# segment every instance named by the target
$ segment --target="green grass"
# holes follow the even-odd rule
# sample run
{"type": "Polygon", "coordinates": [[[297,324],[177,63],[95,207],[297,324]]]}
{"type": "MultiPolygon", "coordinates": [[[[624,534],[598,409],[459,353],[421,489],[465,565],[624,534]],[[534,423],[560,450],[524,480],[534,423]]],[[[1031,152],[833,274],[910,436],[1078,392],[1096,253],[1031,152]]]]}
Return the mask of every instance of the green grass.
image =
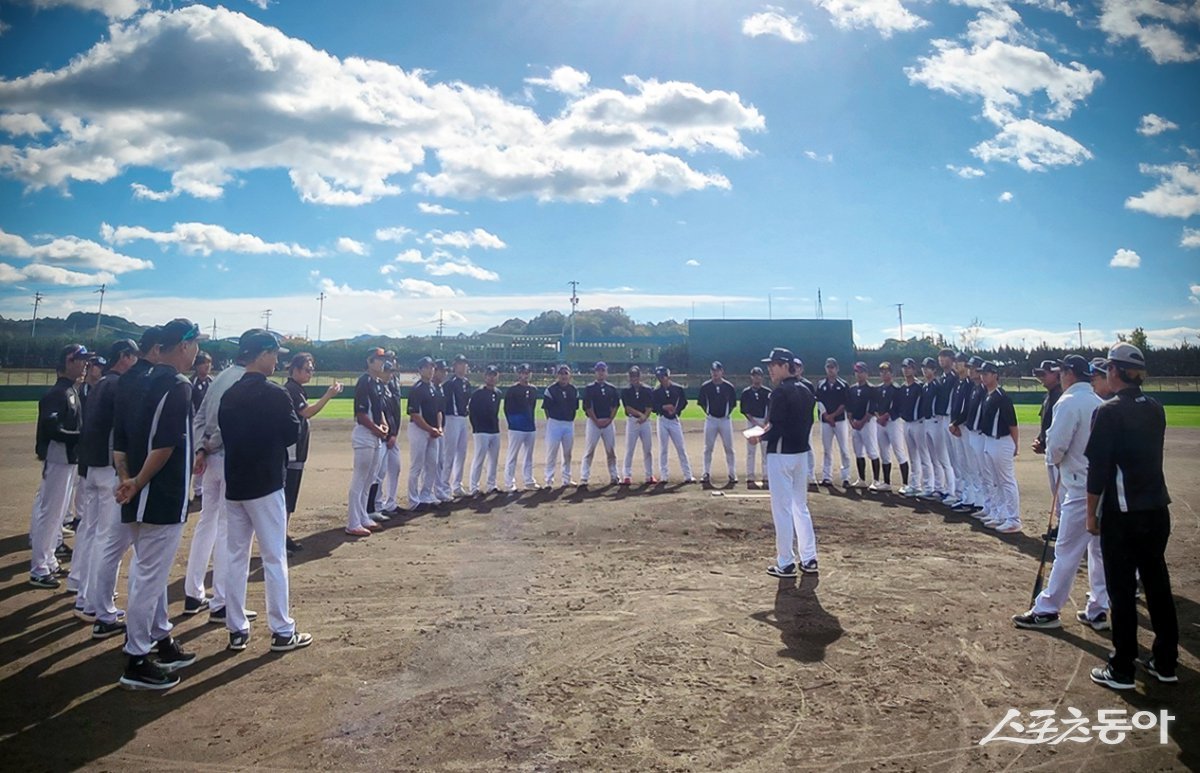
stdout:
{"type": "MultiPolygon", "coordinates": [[[[33,401],[0,401],[0,424],[13,423],[31,423],[36,420],[37,410],[37,403],[33,401]]],[[[1174,428],[1191,428],[1200,427],[1200,406],[1189,406],[1165,405],[1168,426],[1174,428]]],[[[322,419],[345,419],[352,418],[353,401],[349,399],[337,399],[330,402],[317,418],[322,419]]],[[[1038,424],[1038,405],[1016,405],[1019,424],[1038,424]]],[[[703,414],[695,404],[689,404],[683,415],[683,419],[694,420],[703,419],[703,414]]]]}

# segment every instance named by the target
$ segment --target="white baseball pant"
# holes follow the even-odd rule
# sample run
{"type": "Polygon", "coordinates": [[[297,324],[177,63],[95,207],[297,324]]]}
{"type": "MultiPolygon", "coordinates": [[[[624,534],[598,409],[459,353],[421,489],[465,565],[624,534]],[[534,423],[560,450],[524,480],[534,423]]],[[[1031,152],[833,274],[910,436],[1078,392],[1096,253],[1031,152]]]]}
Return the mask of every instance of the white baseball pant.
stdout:
{"type": "Polygon", "coordinates": [[[933,491],[933,472],[923,420],[918,420],[905,422],[905,438],[909,455],[910,467],[910,486],[920,492],[933,491]]]}
{"type": "Polygon", "coordinates": [[[54,554],[61,540],[63,520],[73,495],[73,486],[76,475],[76,466],[68,463],[45,461],[39,491],[32,514],[30,533],[31,537],[31,575],[48,575],[58,570],[59,564],[54,554]]]}
{"type": "Polygon", "coordinates": [[[508,434],[508,442],[505,472],[505,485],[508,490],[516,490],[516,469],[520,452],[524,449],[523,478],[524,488],[531,489],[537,486],[533,473],[534,463],[533,459],[536,437],[536,431],[521,431],[509,429],[508,434]]]}
{"type": "Polygon", "coordinates": [[[969,433],[965,428],[960,427],[960,435],[956,437],[951,434],[951,447],[957,450],[955,463],[957,464],[956,481],[959,498],[966,503],[974,503],[977,497],[977,480],[978,474],[973,453],[970,446],[969,433]]]}
{"type": "Polygon", "coordinates": [[[718,418],[706,415],[704,427],[704,446],[703,465],[704,475],[709,476],[711,472],[711,464],[716,437],[720,437],[723,444],[727,468],[727,474],[730,480],[736,480],[736,466],[732,438],[732,420],[729,416],[718,418]]]}
{"type": "Polygon", "coordinates": [[[994,482],[989,461],[986,455],[987,436],[977,431],[970,431],[968,442],[975,461],[977,473],[977,496],[973,503],[983,508],[979,515],[990,514],[990,508],[994,505],[995,491],[994,482]]]}
{"type": "Polygon", "coordinates": [[[877,426],[874,417],[868,417],[861,429],[851,429],[852,444],[856,458],[866,457],[872,459],[879,459],[880,455],[878,447],[877,426]]]}
{"type": "Polygon", "coordinates": [[[585,425],[585,452],[581,467],[581,482],[585,483],[589,481],[592,463],[597,445],[603,441],[610,480],[618,480],[616,449],[616,434],[615,423],[610,423],[602,429],[589,419],[585,425]]]}
{"type": "Polygon", "coordinates": [[[129,572],[129,586],[124,653],[136,657],[148,655],[154,642],[167,638],[173,629],[168,613],[168,586],[169,574],[183,535],[183,524],[160,525],[143,523],[122,523],[121,527],[129,531],[134,553],[129,572]]]}
{"type": "Polygon", "coordinates": [[[1082,495],[1068,496],[1061,502],[1053,564],[1046,584],[1034,603],[1033,612],[1039,614],[1057,614],[1067,601],[1081,560],[1086,553],[1088,561],[1089,590],[1086,611],[1088,617],[1093,618],[1108,609],[1109,604],[1100,545],[1100,535],[1091,535],[1086,530],[1086,491],[1082,495]]]}
{"type": "Polygon", "coordinates": [[[376,510],[380,512],[392,510],[398,507],[397,496],[402,464],[400,444],[397,436],[396,442],[390,447],[384,441],[380,453],[379,466],[375,481],[377,486],[376,501],[376,510]]]}
{"type": "Polygon", "coordinates": [[[1010,434],[1000,438],[986,437],[985,452],[992,474],[995,486],[995,507],[988,507],[992,519],[1021,522],[1020,513],[1019,491],[1015,475],[1015,465],[1014,458],[1015,444],[1010,434]]]}
{"type": "MultiPolygon", "coordinates": [[[[756,481],[756,457],[759,456],[759,444],[754,444],[747,442],[746,459],[746,474],[749,481],[756,481]]],[[[748,416],[746,427],[748,429],[755,427],[765,426],[766,422],[765,418],[760,419],[748,416]]],[[[767,480],[767,462],[765,449],[761,455],[761,480],[767,480]]]]}
{"type": "Polygon", "coordinates": [[[821,422],[821,430],[823,454],[822,480],[831,480],[832,464],[831,446],[835,437],[838,445],[841,457],[841,480],[846,481],[850,480],[850,459],[849,454],[850,442],[848,421],[838,421],[831,425],[827,422],[821,422]]]}
{"type": "Polygon", "coordinates": [[[627,417],[626,424],[626,439],[623,474],[623,478],[632,478],[633,457],[638,443],[641,442],[645,476],[646,481],[652,480],[653,476],[652,445],[652,426],[649,418],[642,421],[632,417],[627,417]]]}
{"type": "Polygon", "coordinates": [[[885,464],[904,464],[909,462],[909,456],[906,439],[906,423],[903,419],[891,418],[887,423],[881,427],[876,423],[879,448],[881,461],[885,464]]]}
{"type": "Polygon", "coordinates": [[[781,569],[796,562],[798,545],[798,555],[801,563],[816,558],[816,543],[811,516],[807,503],[808,465],[807,453],[792,454],[767,454],[767,467],[770,484],[770,501],[775,528],[777,551],[777,564],[781,569]]]}
{"type": "Polygon", "coordinates": [[[410,452],[410,465],[408,483],[408,500],[410,509],[422,504],[433,504],[438,502],[436,491],[438,480],[438,448],[437,439],[411,421],[408,425],[408,437],[410,452]]]}
{"type": "Polygon", "coordinates": [[[184,589],[186,596],[203,600],[206,595],[204,580],[211,558],[212,564],[212,593],[211,610],[225,607],[229,565],[225,493],[226,483],[224,465],[225,454],[221,451],[208,456],[202,494],[202,508],[193,530],[184,581],[184,589]]]}
{"type": "Polygon", "coordinates": [[[464,495],[463,480],[466,469],[466,461],[470,431],[469,420],[466,416],[446,415],[445,420],[441,469],[443,490],[448,491],[454,496],[464,495]]]}
{"type": "Polygon", "coordinates": [[[67,589],[76,593],[75,608],[82,610],[86,598],[87,586],[90,576],[90,565],[96,542],[95,537],[96,519],[94,513],[96,492],[85,485],[88,478],[76,475],[75,482],[75,503],[79,522],[76,528],[70,570],[67,580],[67,589]]]}
{"type": "Polygon", "coordinates": [[[474,448],[469,483],[469,493],[474,494],[480,491],[480,483],[486,461],[487,467],[486,484],[482,491],[490,492],[496,489],[498,460],[500,444],[500,433],[473,433],[474,448]]]}
{"type": "Polygon", "coordinates": [[[287,517],[284,490],[280,489],[270,494],[252,500],[226,501],[226,512],[231,576],[229,581],[226,626],[230,632],[249,633],[250,625],[245,613],[248,577],[252,539],[257,538],[262,565],[268,626],[272,634],[290,636],[295,632],[295,622],[289,615],[289,580],[285,546],[287,517]]]}
{"type": "Polygon", "coordinates": [[[351,440],[353,455],[353,466],[348,495],[347,529],[367,528],[372,522],[367,512],[370,486],[377,478],[383,447],[382,441],[362,425],[356,425],[352,431],[351,440]]]}
{"type": "Polygon", "coordinates": [[[953,493],[955,489],[955,477],[954,470],[950,462],[949,447],[948,416],[936,416],[924,422],[926,434],[928,439],[927,445],[931,459],[935,479],[933,484],[935,492],[948,493],[953,493]]]}
{"type": "Polygon", "coordinates": [[[659,480],[665,482],[668,478],[668,442],[674,446],[681,468],[684,480],[689,481],[693,479],[690,463],[684,445],[682,424],[679,419],[666,419],[660,416],[656,421],[660,455],[659,462],[660,475],[659,480]]]}
{"type": "Polygon", "coordinates": [[[553,485],[560,449],[562,455],[561,478],[562,485],[567,485],[571,480],[570,468],[572,461],[572,452],[574,437],[574,423],[569,421],[548,419],[546,426],[546,441],[547,445],[546,456],[545,476],[544,481],[546,486],[553,485]]]}
{"type": "Polygon", "coordinates": [[[113,495],[118,481],[114,467],[89,468],[85,482],[89,489],[87,518],[93,519],[92,546],[87,581],[82,583],[76,605],[87,613],[99,616],[102,611],[110,610],[113,616],[108,622],[115,620],[115,609],[113,598],[121,559],[130,544],[123,539],[123,533],[119,533],[121,507],[113,495]]]}
{"type": "Polygon", "coordinates": [[[1052,503],[1056,513],[1057,514],[1066,493],[1065,487],[1058,487],[1060,475],[1060,470],[1057,466],[1051,465],[1046,465],[1046,467],[1051,493],[1055,492],[1057,486],[1057,499],[1052,503]]]}

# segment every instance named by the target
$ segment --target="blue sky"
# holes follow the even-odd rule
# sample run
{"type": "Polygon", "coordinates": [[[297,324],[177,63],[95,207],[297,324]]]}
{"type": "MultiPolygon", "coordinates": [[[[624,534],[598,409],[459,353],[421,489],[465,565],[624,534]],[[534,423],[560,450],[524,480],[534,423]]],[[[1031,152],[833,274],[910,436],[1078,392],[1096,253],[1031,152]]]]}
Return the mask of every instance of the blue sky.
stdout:
{"type": "Polygon", "coordinates": [[[977,317],[986,344],[1079,340],[1101,345],[1139,324],[1162,346],[1200,337],[1200,5],[1164,2],[817,0],[773,4],[663,0],[640,2],[240,2],[214,6],[123,0],[8,0],[0,4],[0,315],[28,318],[34,292],[43,292],[42,315],[96,309],[96,287],[106,283],[105,310],[145,321],[186,315],[231,336],[259,323],[270,308],[272,329],[316,336],[319,292],[326,294],[322,336],[429,334],[441,314],[448,332],[468,332],[551,308],[569,311],[567,281],[577,279],[583,308],[623,305],[635,319],[812,317],[820,287],[826,317],[852,317],[858,342],[870,347],[897,333],[896,303],[904,303],[905,335],[937,331],[953,340],[977,317]]]}

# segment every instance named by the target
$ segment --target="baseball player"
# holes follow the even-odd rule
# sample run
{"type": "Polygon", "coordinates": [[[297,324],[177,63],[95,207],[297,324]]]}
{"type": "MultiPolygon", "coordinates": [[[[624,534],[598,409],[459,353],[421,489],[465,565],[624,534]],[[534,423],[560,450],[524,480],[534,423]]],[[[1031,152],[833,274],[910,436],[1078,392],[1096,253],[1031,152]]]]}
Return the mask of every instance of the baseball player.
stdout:
{"type": "MultiPolygon", "coordinates": [[[[56,557],[71,560],[71,568],[67,580],[68,593],[78,593],[81,582],[85,581],[87,569],[86,558],[89,549],[85,543],[90,533],[90,525],[81,522],[88,505],[85,499],[88,495],[83,484],[86,467],[81,463],[76,465],[76,472],[72,484],[72,499],[69,511],[65,516],[65,525],[57,539],[56,557]],[[75,533],[74,551],[62,542],[62,534],[75,533]],[[86,556],[77,555],[82,546],[86,556]]],[[[108,361],[96,352],[92,352],[88,356],[85,366],[83,380],[77,384],[78,404],[81,428],[90,394],[103,376],[108,361]]]]}
{"type": "Polygon", "coordinates": [[[552,488],[560,448],[562,455],[561,480],[564,487],[574,485],[570,472],[574,434],[574,421],[579,405],[578,391],[571,381],[571,369],[567,364],[561,364],[556,368],[557,380],[544,390],[542,404],[543,409],[547,417],[546,438],[547,446],[545,476],[543,488],[552,488]]]}
{"type": "Polygon", "coordinates": [[[584,388],[582,403],[587,419],[585,427],[585,452],[581,467],[580,486],[586,487],[589,483],[591,467],[597,444],[602,440],[604,444],[611,485],[617,485],[620,481],[617,473],[615,419],[621,403],[619,394],[616,388],[607,382],[607,365],[603,362],[597,362],[594,368],[596,380],[584,388]]]}
{"type": "MultiPolygon", "coordinates": [[[[761,367],[755,366],[750,370],[751,384],[742,391],[739,403],[739,411],[747,420],[747,429],[766,426],[767,410],[770,390],[763,386],[764,371],[761,367]]],[[[747,461],[746,465],[748,488],[757,488],[756,463],[758,443],[752,443],[747,439],[747,461]]],[[[768,481],[766,470],[767,458],[764,450],[761,463],[762,479],[764,485],[768,481]]]]}
{"type": "Polygon", "coordinates": [[[517,383],[509,387],[505,394],[503,406],[508,430],[508,446],[505,473],[505,487],[511,492],[517,492],[516,471],[519,453],[524,449],[523,484],[525,489],[538,489],[533,473],[533,458],[536,436],[535,410],[537,401],[537,390],[529,383],[531,368],[527,363],[517,366],[517,383]]]}
{"type": "Polygon", "coordinates": [[[989,516],[983,523],[1001,533],[1013,533],[1021,531],[1019,491],[1015,476],[1014,458],[1018,455],[1019,445],[1017,421],[1014,407],[1011,399],[999,385],[999,370],[995,363],[987,362],[982,367],[982,381],[988,392],[982,411],[981,421],[985,436],[985,457],[991,469],[995,488],[994,505],[988,507],[989,516]]]}
{"type": "Polygon", "coordinates": [[[469,492],[472,496],[497,492],[497,471],[500,441],[499,413],[501,405],[501,396],[496,386],[500,370],[494,365],[488,365],[484,372],[484,385],[474,391],[468,400],[467,411],[474,442],[474,451],[469,482],[469,492]],[[485,487],[480,489],[485,461],[488,467],[485,487]]]}
{"type": "Polygon", "coordinates": [[[29,583],[35,587],[53,589],[60,587],[59,564],[55,551],[61,536],[64,519],[72,497],[78,462],[76,447],[81,425],[80,401],[76,383],[82,376],[90,354],[82,344],[69,344],[61,350],[57,359],[57,381],[39,401],[36,446],[36,457],[43,462],[42,477],[32,513],[30,530],[32,551],[29,583]]]}
{"type": "Polygon", "coordinates": [[[928,464],[923,464],[925,472],[924,486],[919,496],[920,498],[940,501],[945,495],[945,469],[939,465],[936,455],[936,420],[934,408],[939,389],[937,378],[937,360],[926,356],[921,363],[923,382],[921,387],[920,410],[920,428],[922,433],[923,463],[928,459],[928,464]]]}
{"type": "Polygon", "coordinates": [[[443,476],[444,463],[447,458],[447,445],[445,439],[446,384],[450,368],[448,363],[443,359],[435,359],[433,375],[431,381],[442,423],[442,434],[433,441],[436,449],[437,471],[434,481],[434,494],[438,504],[453,502],[452,492],[448,482],[448,476],[443,476]]]}
{"type": "Polygon", "coordinates": [[[732,415],[737,403],[737,394],[732,384],[724,380],[724,366],[720,361],[714,361],[711,365],[711,378],[701,385],[698,397],[698,404],[705,414],[703,467],[702,482],[707,487],[711,482],[711,463],[716,437],[720,437],[724,446],[729,485],[737,484],[736,467],[732,439],[732,415]]]}
{"type": "Polygon", "coordinates": [[[1047,431],[1042,447],[1048,464],[1059,467],[1059,517],[1053,565],[1047,583],[1028,612],[1012,618],[1017,628],[1060,628],[1059,612],[1068,599],[1081,560],[1086,553],[1088,560],[1089,593],[1086,608],[1077,613],[1077,620],[1095,630],[1108,630],[1108,600],[1099,537],[1086,532],[1088,460],[1084,454],[1091,432],[1092,415],[1102,402],[1090,386],[1091,366],[1086,359],[1078,355],[1069,355],[1061,362],[1060,375],[1063,391],[1055,405],[1051,424],[1047,431]]]}
{"type": "Polygon", "coordinates": [[[119,553],[111,559],[106,557],[110,533],[120,522],[120,509],[111,494],[117,483],[113,467],[111,446],[114,400],[117,381],[137,360],[137,345],[128,339],[115,342],[109,352],[107,374],[95,387],[88,400],[88,407],[84,415],[77,448],[79,462],[84,471],[81,483],[86,491],[83,499],[85,506],[81,522],[90,532],[89,538],[83,540],[77,532],[73,571],[77,564],[86,563],[87,569],[80,583],[73,613],[77,618],[94,624],[100,610],[113,606],[112,595],[120,559],[128,545],[123,545],[119,553]],[[99,585],[109,585],[101,580],[111,562],[113,576],[106,603],[95,590],[99,585]]]}
{"type": "MultiPolygon", "coordinates": [[[[1039,434],[1030,447],[1036,455],[1044,455],[1046,434],[1052,422],[1054,409],[1063,392],[1061,381],[1061,362],[1047,359],[1032,371],[1047,391],[1039,411],[1040,425],[1039,434]]],[[[1051,493],[1062,494],[1058,483],[1058,469],[1047,461],[1046,468],[1051,493]]],[[[1061,499],[1059,495],[1055,501],[1056,512],[1061,499]]]]}
{"type": "Polygon", "coordinates": [[[953,350],[946,348],[940,350],[936,363],[929,357],[923,364],[927,388],[932,390],[932,417],[924,423],[928,448],[934,471],[934,497],[928,497],[949,505],[954,502],[954,492],[956,487],[955,472],[949,452],[949,415],[951,398],[957,377],[953,370],[954,354],[953,350]]]}
{"type": "MultiPolygon", "coordinates": [[[[801,358],[797,357],[794,363],[796,367],[797,379],[797,383],[801,386],[808,389],[813,396],[814,411],[816,408],[816,387],[811,381],[804,377],[804,364],[801,358]]],[[[814,445],[810,442],[807,454],[807,467],[809,471],[809,485],[813,490],[817,489],[818,482],[816,476],[816,463],[814,445]]]]}
{"type": "Polygon", "coordinates": [[[641,383],[641,372],[639,367],[633,365],[628,372],[629,386],[621,391],[621,401],[624,407],[626,416],[626,442],[622,485],[627,486],[632,484],[633,457],[639,440],[642,446],[645,480],[646,485],[656,484],[657,480],[653,474],[652,445],[652,427],[650,420],[653,410],[652,389],[641,383]]]}
{"type": "Polygon", "coordinates": [[[807,455],[812,427],[814,399],[810,391],[798,384],[796,376],[796,357],[790,350],[776,347],[765,359],[774,388],[769,398],[768,421],[764,435],[748,438],[752,444],[763,444],[767,459],[772,512],[776,535],[777,559],[766,571],[770,576],[781,578],[797,577],[797,562],[800,572],[818,573],[815,536],[807,503],[807,455]]]}
{"type": "Polygon", "coordinates": [[[858,487],[866,486],[870,491],[879,491],[880,463],[877,441],[877,429],[871,408],[876,399],[875,388],[867,381],[867,365],[860,361],[853,365],[856,383],[847,390],[846,410],[851,431],[858,475],[854,485],[858,487]],[[869,456],[871,462],[872,480],[870,484],[866,484],[866,461],[869,456]]]}
{"type": "Polygon", "coordinates": [[[878,486],[879,491],[891,492],[891,475],[894,456],[898,465],[901,478],[900,493],[905,494],[909,492],[909,460],[905,432],[905,422],[901,415],[901,394],[900,387],[894,383],[891,363],[886,361],[880,364],[879,371],[881,382],[875,391],[875,398],[872,409],[876,419],[877,434],[883,477],[883,483],[878,486]]]}
{"type": "Polygon", "coordinates": [[[821,485],[833,486],[831,445],[836,437],[841,457],[841,474],[843,487],[850,488],[849,426],[846,422],[845,406],[848,390],[846,382],[838,377],[839,366],[835,358],[829,357],[825,363],[826,377],[815,387],[822,425],[823,471],[821,485]]]}
{"type": "Polygon", "coordinates": [[[976,356],[970,356],[967,363],[967,376],[962,380],[970,385],[964,409],[957,426],[963,443],[963,453],[968,460],[966,466],[968,478],[964,493],[965,501],[953,509],[958,512],[965,512],[980,519],[991,490],[990,466],[986,464],[984,436],[981,429],[981,414],[987,391],[982,384],[980,370],[984,361],[976,356]]]}
{"type": "Polygon", "coordinates": [[[933,490],[928,480],[932,470],[922,424],[922,405],[924,394],[923,385],[915,380],[917,364],[913,358],[905,358],[902,362],[902,371],[905,381],[899,388],[897,407],[900,417],[904,423],[904,438],[908,453],[911,470],[910,483],[906,490],[902,489],[901,493],[908,496],[918,496],[923,492],[933,490]]]}
{"type": "Polygon", "coordinates": [[[671,381],[669,368],[659,365],[654,371],[660,385],[653,390],[651,396],[653,412],[657,415],[656,428],[659,444],[659,482],[664,483],[668,482],[668,440],[673,444],[678,457],[685,483],[695,483],[683,440],[683,432],[679,417],[687,406],[688,402],[683,389],[671,381]]]}
{"type": "Polygon", "coordinates": [[[207,339],[190,320],[179,318],[164,325],[159,336],[160,362],[136,385],[120,380],[115,408],[114,431],[114,461],[119,480],[114,496],[121,505],[122,528],[130,531],[134,557],[130,569],[125,651],[129,658],[119,685],[132,690],[165,690],[180,682],[175,671],[194,662],[196,655],[183,651],[171,636],[167,590],[169,574],[181,540],[188,510],[193,438],[191,385],[181,372],[191,366],[197,354],[199,341],[207,339]]]}
{"type": "Polygon", "coordinates": [[[368,350],[366,357],[367,370],[357,380],[354,392],[355,425],[352,430],[353,469],[349,489],[346,534],[357,537],[365,537],[382,528],[368,514],[369,489],[376,479],[389,428],[385,417],[382,392],[379,386],[385,375],[386,352],[382,348],[374,347],[368,350]]]}
{"type": "Polygon", "coordinates": [[[1109,386],[1107,377],[1108,365],[1108,361],[1104,358],[1097,357],[1091,361],[1092,371],[1091,384],[1093,390],[1097,396],[1106,401],[1112,397],[1114,393],[1109,386]]]}
{"type": "Polygon", "coordinates": [[[463,479],[466,470],[466,458],[470,429],[468,417],[468,402],[474,390],[468,378],[469,360],[464,354],[458,354],[453,361],[453,375],[442,385],[445,396],[445,433],[443,440],[442,487],[454,497],[464,496],[463,479]]]}
{"type": "Polygon", "coordinates": [[[294,620],[289,616],[289,583],[286,550],[287,511],[284,492],[288,449],[299,440],[300,422],[286,389],[267,379],[276,369],[279,354],[287,354],[273,334],[264,333],[242,343],[239,352],[246,365],[246,375],[227,391],[219,406],[218,419],[226,450],[226,510],[230,574],[228,590],[229,611],[226,623],[231,651],[245,650],[250,637],[250,624],[244,613],[252,540],[257,539],[261,558],[272,652],[290,651],[311,645],[311,634],[297,632],[294,620]]]}
{"type": "Polygon", "coordinates": [[[1132,689],[1135,663],[1160,682],[1177,683],[1179,628],[1165,555],[1171,529],[1170,500],[1163,473],[1163,450],[1166,422],[1162,406],[1141,391],[1147,368],[1143,352],[1129,343],[1117,343],[1108,353],[1107,380],[1115,395],[1096,409],[1085,455],[1088,461],[1086,531],[1099,535],[1110,602],[1113,648],[1106,666],[1092,669],[1091,680],[1114,689],[1132,689]],[[1138,658],[1138,617],[1134,601],[1139,575],[1145,593],[1146,607],[1155,634],[1150,657],[1138,658]]]}
{"type": "Polygon", "coordinates": [[[377,471],[368,495],[367,511],[370,519],[378,523],[386,521],[399,510],[397,499],[402,464],[400,446],[398,437],[403,413],[401,405],[401,394],[394,352],[389,350],[385,354],[383,376],[376,385],[383,409],[383,416],[388,428],[388,436],[383,442],[377,471]]]}
{"type": "Polygon", "coordinates": [[[443,427],[442,402],[439,389],[433,382],[436,363],[431,357],[423,357],[417,363],[419,382],[410,389],[408,400],[410,463],[408,490],[409,510],[415,510],[423,506],[433,507],[441,502],[436,493],[439,474],[437,441],[442,437],[443,427]]]}
{"type": "MultiPolygon", "coordinates": [[[[299,353],[293,357],[288,369],[288,377],[284,386],[292,401],[292,407],[301,422],[297,442],[288,448],[288,458],[285,485],[285,501],[288,519],[296,510],[304,466],[307,460],[310,441],[310,429],[309,420],[323,410],[329,401],[341,393],[343,386],[339,381],[334,381],[316,403],[309,405],[304,385],[310,382],[315,371],[315,361],[310,353],[299,353]]],[[[303,546],[288,535],[286,539],[286,549],[289,555],[301,550],[303,546]]]]}
{"type": "MultiPolygon", "coordinates": [[[[193,376],[191,377],[193,410],[198,415],[204,396],[214,380],[211,375],[212,357],[207,352],[201,351],[193,365],[193,376]]],[[[202,498],[202,489],[203,475],[193,475],[193,498],[202,498]]],[[[202,428],[196,426],[196,436],[202,436],[202,428]]]]}

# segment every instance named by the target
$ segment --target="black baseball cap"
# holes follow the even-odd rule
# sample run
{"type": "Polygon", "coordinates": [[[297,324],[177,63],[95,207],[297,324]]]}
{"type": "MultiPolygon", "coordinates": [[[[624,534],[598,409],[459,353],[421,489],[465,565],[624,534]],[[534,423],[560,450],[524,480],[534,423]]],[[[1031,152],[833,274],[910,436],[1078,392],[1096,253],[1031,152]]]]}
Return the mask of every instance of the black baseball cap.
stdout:
{"type": "Polygon", "coordinates": [[[434,364],[435,370],[447,370],[448,366],[447,362],[443,359],[435,359],[434,364]]]}
{"type": "Polygon", "coordinates": [[[858,372],[867,373],[868,371],[867,367],[865,362],[859,361],[860,362],[855,362],[852,368],[853,372],[858,372]]]}
{"type": "Polygon", "coordinates": [[[901,365],[903,367],[907,367],[916,368],[918,365],[916,361],[911,357],[907,357],[902,360],[901,365]]]}
{"type": "Polygon", "coordinates": [[[927,368],[936,369],[938,365],[937,361],[931,357],[927,357],[923,359],[921,364],[922,368],[927,368]]]}
{"type": "Polygon", "coordinates": [[[517,373],[528,373],[532,372],[531,366],[527,363],[522,363],[516,367],[517,373]]]}
{"type": "Polygon", "coordinates": [[[280,346],[279,338],[274,334],[264,329],[251,329],[244,332],[239,339],[239,351],[238,356],[248,361],[267,351],[274,351],[281,355],[289,354],[289,350],[280,346]]]}
{"type": "Polygon", "coordinates": [[[668,367],[660,365],[655,368],[654,372],[656,377],[670,376],[670,370],[668,367]]]}
{"type": "Polygon", "coordinates": [[[838,367],[838,361],[832,357],[828,357],[825,362],[825,367],[838,367]]]}
{"type": "Polygon", "coordinates": [[[555,370],[556,373],[561,373],[566,372],[570,374],[571,370],[570,366],[564,363],[557,366],[555,370]]]}
{"type": "Polygon", "coordinates": [[[983,359],[977,356],[971,356],[967,361],[968,367],[978,370],[984,363],[983,359]]]}
{"type": "Polygon", "coordinates": [[[95,365],[96,366],[104,367],[108,365],[107,359],[97,353],[91,353],[87,359],[89,366],[95,365]]]}
{"type": "Polygon", "coordinates": [[[719,361],[713,361],[710,367],[710,370],[724,370],[723,364],[719,361]]]}
{"type": "Polygon", "coordinates": [[[465,355],[460,353],[454,357],[453,362],[456,363],[469,363],[469,359],[465,355]]]}
{"type": "Polygon", "coordinates": [[[999,374],[999,369],[996,363],[989,361],[985,361],[980,368],[981,372],[988,373],[999,374]]]}
{"type": "Polygon", "coordinates": [[[151,326],[144,330],[141,335],[138,347],[139,353],[143,355],[148,353],[156,346],[160,345],[162,329],[160,326],[151,326]]]}
{"type": "Polygon", "coordinates": [[[69,360],[86,360],[91,354],[83,344],[73,344],[67,345],[60,350],[60,354],[58,359],[59,363],[65,363],[69,360]]]}
{"type": "Polygon", "coordinates": [[[130,339],[119,339],[112,344],[109,351],[108,360],[115,364],[123,355],[127,354],[139,355],[140,351],[137,343],[130,339]]]}
{"type": "Polygon", "coordinates": [[[756,375],[764,375],[763,369],[759,366],[753,366],[749,372],[751,376],[756,375]]]}
{"type": "Polygon", "coordinates": [[[938,355],[940,357],[942,356],[955,357],[955,353],[953,349],[949,348],[943,348],[939,350],[938,355]]]}
{"type": "Polygon", "coordinates": [[[424,356],[417,361],[416,366],[418,370],[423,369],[427,367],[433,367],[435,363],[432,357],[424,356]]]}
{"type": "Polygon", "coordinates": [[[796,356],[789,349],[781,347],[774,347],[766,358],[762,359],[761,362],[766,363],[773,363],[794,364],[796,360],[796,356]]]}
{"type": "Polygon", "coordinates": [[[500,372],[499,368],[495,365],[490,364],[485,367],[485,375],[496,375],[500,372]]]}
{"type": "Polygon", "coordinates": [[[158,344],[164,348],[168,348],[184,342],[191,341],[199,342],[208,340],[208,336],[200,332],[199,325],[186,318],[176,318],[162,326],[158,344]]]}
{"type": "Polygon", "coordinates": [[[1057,360],[1048,360],[1050,359],[1041,361],[1040,365],[1033,369],[1033,374],[1038,375],[1050,372],[1061,372],[1061,363],[1057,360]]]}
{"type": "Polygon", "coordinates": [[[636,365],[632,365],[628,370],[628,375],[639,375],[640,377],[641,372],[640,367],[636,365]]]}
{"type": "Polygon", "coordinates": [[[387,357],[387,351],[381,347],[371,347],[366,352],[366,359],[371,360],[385,358],[387,357]]]}
{"type": "Polygon", "coordinates": [[[603,370],[607,371],[608,369],[606,362],[602,361],[598,361],[594,366],[593,370],[603,370]]]}
{"type": "Polygon", "coordinates": [[[965,352],[959,352],[954,355],[955,362],[968,363],[970,358],[965,352]]]}
{"type": "Polygon", "coordinates": [[[1062,370],[1072,372],[1077,378],[1084,379],[1090,378],[1091,374],[1091,365],[1089,361],[1082,356],[1075,354],[1070,354],[1063,358],[1061,362],[1062,370]]]}

